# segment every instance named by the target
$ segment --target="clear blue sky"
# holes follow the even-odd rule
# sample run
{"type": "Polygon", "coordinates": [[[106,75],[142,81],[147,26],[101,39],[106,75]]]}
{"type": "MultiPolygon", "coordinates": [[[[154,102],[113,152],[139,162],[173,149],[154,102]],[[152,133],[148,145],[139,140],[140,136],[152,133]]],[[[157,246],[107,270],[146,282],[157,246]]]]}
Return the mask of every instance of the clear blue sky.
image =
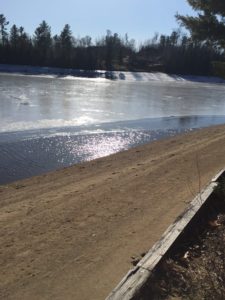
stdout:
{"type": "Polygon", "coordinates": [[[4,14],[10,23],[9,27],[14,24],[25,27],[26,32],[32,35],[35,29],[42,20],[46,20],[51,27],[53,35],[60,32],[66,23],[70,24],[74,37],[89,35],[94,38],[99,37],[105,34],[107,29],[123,35],[127,32],[130,38],[134,38],[139,42],[152,37],[155,32],[166,34],[170,34],[172,30],[179,27],[174,16],[176,12],[183,14],[194,14],[186,0],[94,0],[0,0],[0,13],[4,14]]]}

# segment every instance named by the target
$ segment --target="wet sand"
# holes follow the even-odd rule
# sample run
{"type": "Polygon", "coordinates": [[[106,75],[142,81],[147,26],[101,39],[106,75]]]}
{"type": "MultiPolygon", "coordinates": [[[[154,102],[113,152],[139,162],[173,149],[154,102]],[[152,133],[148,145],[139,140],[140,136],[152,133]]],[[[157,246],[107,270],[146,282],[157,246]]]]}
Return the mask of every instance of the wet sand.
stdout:
{"type": "Polygon", "coordinates": [[[201,188],[205,186],[214,174],[225,166],[225,126],[216,126],[155,142],[103,158],[7,185],[0,186],[0,299],[83,299],[104,299],[131,267],[131,256],[138,256],[149,249],[201,188]]]}

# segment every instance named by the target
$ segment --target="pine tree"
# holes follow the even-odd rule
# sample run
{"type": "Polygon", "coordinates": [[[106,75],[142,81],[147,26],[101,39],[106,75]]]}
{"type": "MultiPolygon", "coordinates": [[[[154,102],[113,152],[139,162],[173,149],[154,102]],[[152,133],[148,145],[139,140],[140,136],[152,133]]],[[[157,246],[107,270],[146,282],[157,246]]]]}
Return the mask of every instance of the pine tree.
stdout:
{"type": "Polygon", "coordinates": [[[10,32],[10,43],[13,48],[16,48],[18,46],[19,34],[19,30],[15,24],[11,27],[10,32]]]}
{"type": "Polygon", "coordinates": [[[189,30],[193,39],[206,42],[211,45],[221,47],[225,50],[225,1],[221,0],[187,0],[192,7],[199,14],[196,16],[187,16],[177,15],[176,17],[179,22],[189,30]]]}
{"type": "Polygon", "coordinates": [[[48,25],[46,21],[42,21],[42,23],[36,28],[34,38],[34,44],[37,54],[37,63],[41,64],[39,65],[44,65],[47,63],[49,63],[49,60],[51,56],[52,39],[51,36],[51,29],[49,25],[48,25]]]}
{"type": "Polygon", "coordinates": [[[64,67],[70,67],[71,65],[72,54],[73,44],[73,38],[71,29],[69,24],[66,24],[61,32],[59,36],[55,36],[54,43],[55,41],[55,49],[58,53],[59,62],[59,66],[64,67]],[[58,50],[57,48],[58,46],[58,50]]]}
{"type": "Polygon", "coordinates": [[[8,34],[6,28],[6,27],[9,23],[6,19],[4,15],[2,14],[0,14],[0,32],[1,42],[3,46],[7,41],[8,34]]]}
{"type": "Polygon", "coordinates": [[[73,40],[72,36],[72,32],[70,28],[70,25],[68,24],[66,24],[63,29],[60,35],[60,40],[62,48],[69,50],[72,48],[72,43],[73,45],[72,38],[73,40]]]}

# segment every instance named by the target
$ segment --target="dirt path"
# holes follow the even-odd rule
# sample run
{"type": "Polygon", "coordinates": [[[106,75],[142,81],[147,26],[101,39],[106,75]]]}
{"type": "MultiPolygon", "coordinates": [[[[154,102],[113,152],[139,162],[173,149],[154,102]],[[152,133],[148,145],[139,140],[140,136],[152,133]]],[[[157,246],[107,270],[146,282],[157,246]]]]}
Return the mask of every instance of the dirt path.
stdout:
{"type": "Polygon", "coordinates": [[[208,182],[215,173],[225,166],[225,126],[217,126],[157,142],[94,161],[0,187],[0,299],[44,300],[49,299],[93,299],[104,299],[131,267],[131,257],[146,251],[154,244],[168,226],[192,199],[195,193],[208,182]]]}

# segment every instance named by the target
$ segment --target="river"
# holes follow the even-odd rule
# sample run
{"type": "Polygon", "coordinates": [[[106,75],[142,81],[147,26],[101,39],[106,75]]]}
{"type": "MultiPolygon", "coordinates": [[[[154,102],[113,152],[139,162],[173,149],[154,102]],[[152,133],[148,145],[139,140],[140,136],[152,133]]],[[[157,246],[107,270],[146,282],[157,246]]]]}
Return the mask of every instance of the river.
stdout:
{"type": "Polygon", "coordinates": [[[164,137],[201,127],[225,123],[225,85],[202,82],[158,79],[150,81],[134,80],[120,80],[114,81],[101,78],[81,78],[42,76],[26,76],[1,73],[0,78],[0,184],[3,184],[81,162],[104,156],[164,137]]]}

